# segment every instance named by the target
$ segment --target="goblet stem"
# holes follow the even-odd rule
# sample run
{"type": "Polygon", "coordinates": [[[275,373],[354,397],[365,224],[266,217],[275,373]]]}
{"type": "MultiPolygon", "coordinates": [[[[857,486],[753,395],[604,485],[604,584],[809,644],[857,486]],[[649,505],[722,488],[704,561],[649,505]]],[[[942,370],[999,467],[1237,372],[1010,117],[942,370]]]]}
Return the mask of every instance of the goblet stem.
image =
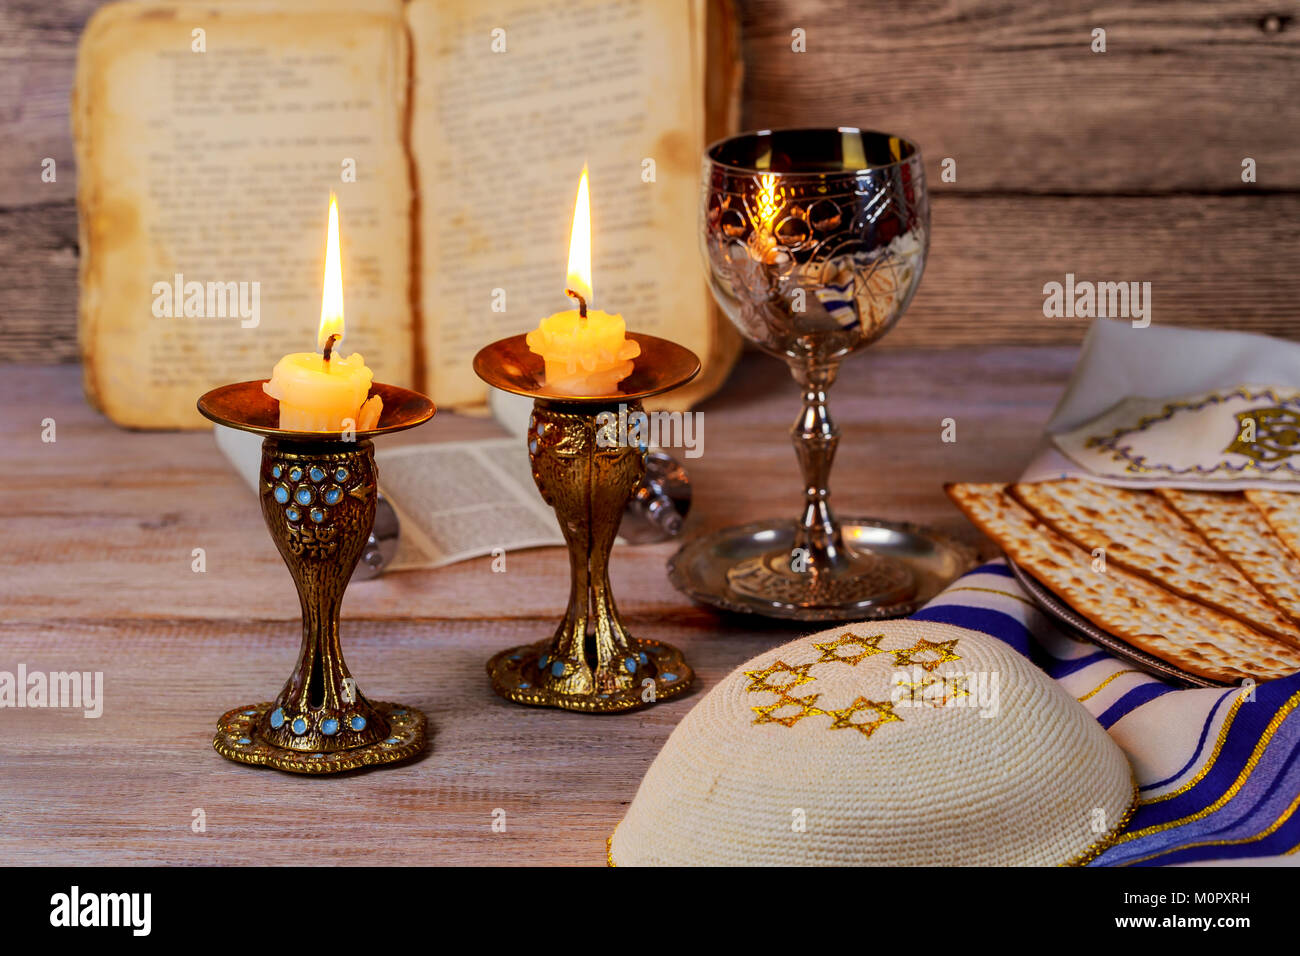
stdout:
{"type": "Polygon", "coordinates": [[[791,436],[804,478],[805,504],[795,535],[792,565],[801,565],[800,570],[815,574],[832,570],[848,562],[841,528],[829,504],[829,475],[841,434],[831,417],[827,403],[827,391],[836,378],[839,364],[799,363],[791,362],[791,373],[803,389],[803,404],[799,415],[791,429],[791,436]]]}

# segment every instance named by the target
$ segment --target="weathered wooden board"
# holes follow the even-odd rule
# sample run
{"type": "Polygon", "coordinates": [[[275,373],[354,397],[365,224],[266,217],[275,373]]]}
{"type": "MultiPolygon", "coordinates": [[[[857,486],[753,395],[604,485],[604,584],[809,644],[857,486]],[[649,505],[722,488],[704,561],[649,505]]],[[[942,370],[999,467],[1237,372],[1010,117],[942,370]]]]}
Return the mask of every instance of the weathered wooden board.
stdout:
{"type": "MultiPolygon", "coordinates": [[[[1300,145],[1294,133],[1300,120],[1300,2],[1285,0],[1264,5],[1245,0],[1142,2],[1099,8],[1086,0],[1036,3],[1031,0],[931,0],[902,4],[875,0],[739,0],[745,74],[743,121],[746,126],[855,124],[905,133],[923,144],[934,174],[940,157],[958,158],[957,188],[972,191],[1077,193],[1241,190],[1241,159],[1249,155],[1259,161],[1261,189],[1291,189],[1300,186],[1300,145]],[[1106,29],[1107,51],[1092,53],[1092,30],[1106,29]],[[806,53],[792,51],[794,29],[804,30],[806,53]]],[[[0,155],[0,208],[73,198],[75,184],[67,110],[79,31],[101,0],[11,0],[0,13],[0,133],[7,148],[0,155]],[[40,183],[40,160],[55,158],[61,173],[57,184],[40,183]]]]}
{"type": "MultiPolygon", "coordinates": [[[[1300,259],[1300,195],[1136,197],[962,197],[946,195],[939,186],[934,203],[932,249],[919,293],[902,321],[881,343],[881,348],[1077,342],[1086,330],[1088,319],[1043,317],[1043,285],[1050,281],[1064,282],[1066,272],[1087,280],[1151,282],[1152,322],[1209,328],[1229,328],[1293,337],[1300,331],[1300,275],[1292,264],[1300,259]]],[[[56,206],[37,215],[28,208],[15,214],[29,229],[22,250],[7,258],[0,254],[0,360],[58,361],[75,359],[76,262],[68,244],[76,241],[72,211],[56,206]]],[[[0,242],[6,234],[5,216],[0,214],[0,242]]]]}
{"type": "Polygon", "coordinates": [[[753,0],[742,5],[746,76],[744,126],[854,125],[900,133],[920,142],[934,178],[944,157],[957,159],[956,190],[1073,194],[1207,192],[1297,188],[1300,179],[1300,34],[1295,1],[1263,5],[1246,0],[1143,2],[1100,6],[1087,0],[974,0],[925,0],[898,4],[852,0],[753,0]],[[1258,161],[1258,186],[1243,185],[1241,163],[1246,156],[1258,161]],[[1092,52],[1094,29],[1105,30],[1106,52],[1092,52]],[[793,51],[795,29],[803,29],[806,53],[793,51]]]}
{"type": "MultiPolygon", "coordinates": [[[[746,74],[743,123],[748,126],[858,124],[907,133],[924,148],[935,202],[936,231],[931,266],[912,313],[885,346],[1077,341],[1083,323],[1041,318],[1041,284],[1065,274],[1153,281],[1157,322],[1293,334],[1296,201],[1290,193],[1300,187],[1300,3],[1290,0],[1262,8],[1249,1],[1146,3],[1099,9],[1081,0],[1049,4],[939,1],[902,4],[846,0],[751,0],[740,4],[746,74]],[[1258,162],[1258,183],[1241,182],[1241,160],[1258,162]],[[1107,30],[1107,53],[1091,53],[1092,29],[1107,30]],[[956,159],[957,182],[940,181],[940,160],[956,159]],[[806,53],[791,51],[794,29],[805,30],[806,53]]],[[[75,183],[67,109],[77,37],[98,0],[19,0],[0,10],[0,183],[0,361],[75,361],[76,252],[75,183]],[[41,183],[40,163],[47,155],[58,163],[58,181],[41,183]]]]}
{"type": "MultiPolygon", "coordinates": [[[[216,448],[211,434],[128,432],[111,425],[81,402],[75,368],[11,367],[0,380],[0,440],[14,459],[0,493],[4,546],[0,551],[0,587],[9,621],[174,619],[179,609],[205,618],[297,620],[294,588],[263,525],[255,499],[216,448]],[[64,579],[62,568],[75,568],[74,585],[51,607],[48,593],[64,579]],[[42,420],[55,418],[57,442],[41,442],[42,420]],[[194,548],[204,549],[206,572],[191,569],[194,548]]],[[[940,490],[945,480],[1016,477],[1074,356],[1069,350],[1008,350],[990,353],[870,352],[846,361],[832,396],[831,410],[844,433],[833,474],[834,503],[846,513],[874,514],[888,504],[891,515],[963,532],[968,527],[940,490]],[[1022,406],[1004,414],[1007,397],[987,386],[1015,375],[1022,406]],[[941,442],[941,421],[957,418],[959,441],[941,442]]],[[[702,458],[683,460],[694,480],[694,510],[688,528],[739,523],[767,514],[797,516],[802,502],[801,480],[786,428],[798,413],[798,390],[781,363],[755,354],[743,362],[726,390],[703,406],[702,458]]],[[[482,618],[485,607],[510,607],[506,617],[546,615],[563,596],[549,549],[508,554],[507,574],[492,573],[488,557],[432,572],[408,572],[351,587],[344,602],[347,616],[367,620],[482,618]]],[[[621,609],[656,617],[682,605],[661,571],[675,544],[619,548],[611,567],[621,609]]],[[[440,413],[431,424],[384,443],[498,437],[503,433],[493,421],[440,413]]]]}
{"type": "MultiPolygon", "coordinates": [[[[0,443],[6,450],[6,481],[0,485],[0,669],[103,671],[106,703],[99,720],[60,710],[0,710],[0,864],[46,863],[54,846],[60,863],[367,863],[603,863],[605,838],[620,818],[654,756],[684,713],[732,667],[811,628],[725,617],[687,602],[668,585],[663,566],[675,545],[618,548],[611,565],[619,606],[633,631],[679,644],[701,676],[697,693],[635,714],[600,717],[517,707],[492,695],[482,666],[492,651],[552,632],[567,595],[567,558],[558,547],[509,554],[506,574],[493,574],[486,558],[435,571],[395,573],[350,589],[341,629],[350,665],[368,694],[420,706],[433,720],[433,746],[423,759],[407,766],[331,780],[304,779],[224,762],[210,747],[216,717],[229,708],[273,697],[292,666],[298,643],[297,600],[249,493],[206,434],[125,433],[85,407],[73,366],[9,367],[0,378],[0,443]],[[39,440],[43,418],[56,419],[57,442],[39,440]],[[207,572],[191,571],[193,547],[206,548],[207,572]],[[206,814],[206,834],[190,829],[196,808],[206,814]],[[497,808],[506,811],[506,833],[490,829],[497,808]]],[[[1073,362],[1073,349],[893,350],[852,358],[832,393],[834,411],[845,433],[832,482],[841,511],[932,522],[973,541],[978,537],[941,493],[945,479],[1012,479],[1024,465],[1073,362]],[[940,421],[951,415],[959,422],[955,444],[940,441],[940,421]]],[[[693,527],[710,527],[799,510],[799,479],[783,423],[798,409],[795,387],[777,361],[750,354],[725,390],[705,405],[704,456],[687,462],[696,490],[693,527]]],[[[491,421],[447,414],[406,439],[460,439],[497,433],[491,421]]]]}

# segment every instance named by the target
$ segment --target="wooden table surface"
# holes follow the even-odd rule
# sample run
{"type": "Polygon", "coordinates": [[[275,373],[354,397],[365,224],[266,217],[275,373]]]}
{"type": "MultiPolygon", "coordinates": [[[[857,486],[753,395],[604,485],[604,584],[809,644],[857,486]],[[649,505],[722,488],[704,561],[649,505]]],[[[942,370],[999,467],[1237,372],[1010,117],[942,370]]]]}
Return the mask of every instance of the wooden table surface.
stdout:
{"type": "MultiPolygon", "coordinates": [[[[498,648],[542,638],[552,631],[567,597],[567,559],[557,547],[511,553],[504,573],[492,573],[490,557],[428,572],[403,572],[352,585],[344,602],[342,632],[348,662],[369,694],[418,706],[431,718],[432,746],[414,763],[334,778],[306,778],[227,762],[210,747],[216,718],[232,706],[272,698],[292,668],[299,644],[298,600],[251,495],[206,433],[134,433],[118,429],[84,404],[77,367],[0,366],[0,432],[6,472],[0,490],[0,671],[103,671],[103,717],[56,709],[0,709],[0,864],[604,864],[605,842],[674,725],[726,673],[749,658],[811,628],[724,616],[687,602],[667,582],[664,565],[677,544],[617,548],[611,570],[619,607],[634,633],[678,644],[698,671],[698,687],[688,696],[625,715],[586,715],[511,705],[490,692],[483,663],[498,648]],[[194,548],[205,549],[206,572],[191,570],[194,548]],[[56,420],[56,442],[40,439],[46,418],[56,420]],[[506,831],[492,830],[494,810],[505,810],[506,831]],[[191,826],[201,808],[207,831],[191,826]]],[[[1027,462],[1075,357],[1072,347],[1002,347],[945,351],[882,349],[846,361],[830,405],[844,433],[831,485],[840,512],[926,522],[975,542],[979,536],[941,494],[943,481],[1013,479],[1027,462]],[[941,421],[955,418],[957,442],[941,442],[941,421]]],[[[787,429],[798,408],[796,388],[779,362],[747,354],[724,390],[704,405],[704,456],[687,462],[696,493],[687,533],[777,514],[796,516],[802,493],[787,429]]],[[[441,413],[432,425],[389,442],[483,438],[503,434],[492,420],[441,413]]]]}

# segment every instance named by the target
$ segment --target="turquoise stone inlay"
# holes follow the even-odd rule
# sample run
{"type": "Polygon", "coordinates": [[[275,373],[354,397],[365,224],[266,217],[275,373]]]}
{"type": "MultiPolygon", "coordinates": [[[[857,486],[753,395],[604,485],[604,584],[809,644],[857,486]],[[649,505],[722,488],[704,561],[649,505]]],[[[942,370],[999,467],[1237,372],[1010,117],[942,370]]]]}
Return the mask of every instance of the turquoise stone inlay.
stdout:
{"type": "Polygon", "coordinates": [[[565,667],[564,662],[557,660],[552,664],[551,669],[552,674],[557,677],[562,676],[565,671],[565,667]]]}
{"type": "Polygon", "coordinates": [[[625,666],[629,673],[635,672],[637,665],[637,659],[634,657],[629,657],[625,659],[625,666]]]}
{"type": "Polygon", "coordinates": [[[367,721],[365,717],[359,715],[355,715],[350,720],[351,729],[358,732],[364,730],[367,725],[367,721]]]}
{"type": "Polygon", "coordinates": [[[251,739],[245,736],[238,738],[237,743],[241,745],[247,745],[252,743],[251,739]]]}
{"type": "Polygon", "coordinates": [[[333,505],[338,503],[341,499],[343,494],[342,489],[337,486],[329,486],[323,492],[322,497],[326,504],[333,505]]]}
{"type": "Polygon", "coordinates": [[[320,523],[324,520],[325,514],[323,510],[319,508],[312,508],[310,512],[310,516],[313,522],[320,523]]]}
{"type": "Polygon", "coordinates": [[[281,708],[277,708],[270,714],[270,724],[273,729],[278,729],[285,723],[285,716],[281,708]]]}
{"type": "Polygon", "coordinates": [[[665,672],[660,675],[662,679],[666,682],[672,682],[677,680],[677,674],[670,672],[665,672]]]}
{"type": "Polygon", "coordinates": [[[272,471],[273,477],[278,478],[282,476],[283,470],[283,466],[277,463],[273,466],[272,471]]]}
{"type": "Polygon", "coordinates": [[[348,476],[348,471],[345,467],[339,466],[334,473],[335,480],[341,482],[346,480],[348,476]]]}
{"type": "Polygon", "coordinates": [[[283,485],[276,485],[273,491],[273,494],[275,501],[281,504],[286,504],[289,499],[289,491],[287,487],[283,485]]]}
{"type": "Polygon", "coordinates": [[[324,735],[331,736],[337,733],[339,728],[339,721],[335,718],[325,718],[321,724],[321,730],[324,735]]]}
{"type": "Polygon", "coordinates": [[[294,466],[289,469],[289,476],[291,480],[296,482],[302,479],[303,469],[298,466],[294,466]]]}
{"type": "Polygon", "coordinates": [[[288,507],[285,512],[287,519],[292,522],[297,522],[301,516],[297,508],[292,507],[288,507]]]}
{"type": "Polygon", "coordinates": [[[325,472],[319,465],[314,465],[310,467],[309,474],[310,480],[317,483],[321,482],[325,476],[325,472]]]}
{"type": "Polygon", "coordinates": [[[304,718],[298,717],[292,721],[291,728],[294,733],[298,735],[302,735],[306,733],[308,725],[304,718]]]}
{"type": "Polygon", "coordinates": [[[314,491],[308,486],[301,486],[295,492],[294,497],[297,502],[302,505],[310,505],[314,499],[314,491]]]}

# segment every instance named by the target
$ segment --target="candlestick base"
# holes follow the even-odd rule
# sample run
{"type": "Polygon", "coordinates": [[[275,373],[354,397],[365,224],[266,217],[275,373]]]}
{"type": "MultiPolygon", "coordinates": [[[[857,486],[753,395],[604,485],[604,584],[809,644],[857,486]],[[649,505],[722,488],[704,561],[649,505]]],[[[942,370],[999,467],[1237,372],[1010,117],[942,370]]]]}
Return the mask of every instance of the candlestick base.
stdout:
{"type": "Polygon", "coordinates": [[[277,704],[268,701],[230,710],[220,718],[213,742],[214,749],[226,759],[247,764],[266,766],[287,772],[307,774],[330,774],[402,761],[420,753],[426,748],[427,719],[421,711],[404,705],[377,701],[370,703],[387,728],[387,736],[371,743],[344,750],[303,750],[280,746],[264,737],[258,728],[268,723],[277,704]]]}
{"type": "Polygon", "coordinates": [[[675,388],[692,379],[699,369],[699,361],[689,350],[653,336],[633,335],[642,350],[631,375],[611,394],[592,396],[557,395],[545,382],[543,360],[528,349],[523,335],[484,347],[475,358],[475,371],[490,385],[535,399],[528,439],[532,475],[544,501],[555,510],[569,550],[570,592],[566,614],[551,639],[500,652],[487,663],[493,690],[512,702],[589,712],[619,712],[639,708],[686,692],[695,677],[679,650],[660,642],[633,638],[620,618],[612,594],[608,568],[610,553],[626,504],[645,473],[646,444],[631,437],[626,422],[642,413],[641,399],[675,388]]]}
{"type": "Polygon", "coordinates": [[[552,657],[554,641],[547,640],[502,651],[488,660],[487,669],[493,689],[500,696],[517,703],[596,713],[612,713],[636,709],[680,695],[690,688],[694,680],[694,673],[677,648],[659,641],[630,639],[630,649],[621,664],[633,680],[630,686],[597,692],[592,686],[572,680],[565,662],[552,657]]]}

